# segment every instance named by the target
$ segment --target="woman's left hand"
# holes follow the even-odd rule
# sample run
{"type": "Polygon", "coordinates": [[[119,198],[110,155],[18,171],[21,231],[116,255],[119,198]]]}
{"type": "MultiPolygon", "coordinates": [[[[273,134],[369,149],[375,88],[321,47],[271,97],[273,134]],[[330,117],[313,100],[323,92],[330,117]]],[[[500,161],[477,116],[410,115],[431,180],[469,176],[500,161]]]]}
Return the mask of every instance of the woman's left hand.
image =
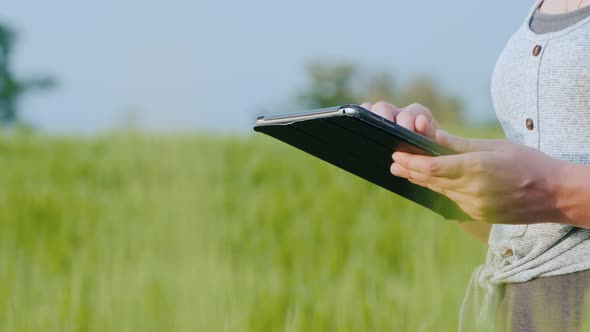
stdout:
{"type": "Polygon", "coordinates": [[[546,222],[565,219],[564,215],[556,206],[557,185],[564,162],[554,159],[535,149],[503,140],[466,139],[450,135],[440,129],[436,133],[436,138],[439,143],[452,149],[460,154],[434,157],[398,152],[393,154],[394,162],[391,167],[392,174],[409,179],[412,182],[445,195],[458,204],[462,209],[476,220],[491,223],[522,224],[546,222]]]}

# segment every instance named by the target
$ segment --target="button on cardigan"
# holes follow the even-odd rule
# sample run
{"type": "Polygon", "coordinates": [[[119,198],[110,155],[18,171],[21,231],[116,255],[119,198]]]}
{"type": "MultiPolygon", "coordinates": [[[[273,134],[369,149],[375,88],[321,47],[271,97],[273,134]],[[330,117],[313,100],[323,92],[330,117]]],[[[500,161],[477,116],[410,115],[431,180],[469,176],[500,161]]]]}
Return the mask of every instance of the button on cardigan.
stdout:
{"type": "MultiPolygon", "coordinates": [[[[551,157],[574,163],[590,165],[590,16],[571,26],[558,31],[538,35],[531,30],[529,23],[534,12],[542,0],[537,0],[522,24],[511,37],[498,59],[492,75],[491,90],[493,105],[508,140],[538,149],[551,157]]],[[[523,225],[493,225],[489,240],[489,248],[485,264],[477,268],[471,280],[461,313],[461,330],[472,331],[475,323],[485,324],[487,319],[493,319],[499,297],[499,291],[502,284],[528,281],[534,278],[559,275],[590,269],[590,230],[554,223],[550,220],[539,220],[539,224],[523,225]]]]}

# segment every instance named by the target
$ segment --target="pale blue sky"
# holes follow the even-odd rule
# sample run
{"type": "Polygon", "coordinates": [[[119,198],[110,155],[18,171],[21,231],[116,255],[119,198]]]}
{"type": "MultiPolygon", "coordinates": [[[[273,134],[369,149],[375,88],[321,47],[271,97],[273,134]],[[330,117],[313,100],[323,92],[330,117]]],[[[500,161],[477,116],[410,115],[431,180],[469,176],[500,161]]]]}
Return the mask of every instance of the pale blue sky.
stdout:
{"type": "Polygon", "coordinates": [[[30,95],[22,105],[26,118],[38,127],[57,132],[93,132],[118,125],[133,112],[146,127],[161,129],[188,130],[208,128],[225,132],[248,131],[254,121],[257,110],[287,104],[294,91],[305,84],[304,65],[311,60],[358,62],[369,70],[383,68],[390,70],[402,81],[420,75],[433,76],[445,90],[463,97],[473,120],[494,117],[489,95],[489,79],[494,63],[510,35],[521,23],[534,1],[497,0],[493,1],[455,0],[451,1],[321,0],[278,1],[262,0],[240,1],[189,1],[103,0],[97,3],[66,0],[43,1],[15,0],[2,4],[0,20],[15,26],[20,34],[15,56],[17,72],[22,75],[33,73],[52,73],[60,80],[59,90],[49,93],[30,95]]]}

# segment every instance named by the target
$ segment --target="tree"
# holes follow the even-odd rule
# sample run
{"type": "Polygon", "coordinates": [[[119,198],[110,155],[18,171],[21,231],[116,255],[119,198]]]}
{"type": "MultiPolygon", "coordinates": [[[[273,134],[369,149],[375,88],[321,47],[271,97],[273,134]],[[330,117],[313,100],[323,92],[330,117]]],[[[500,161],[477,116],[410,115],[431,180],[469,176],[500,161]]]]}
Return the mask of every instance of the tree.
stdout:
{"type": "Polygon", "coordinates": [[[334,64],[315,62],[308,65],[306,69],[309,82],[309,86],[298,93],[297,98],[302,108],[321,108],[335,106],[350,103],[360,103],[364,101],[370,101],[374,102],[380,100],[390,101],[400,107],[416,102],[427,106],[435,115],[441,123],[451,123],[455,124],[465,121],[461,99],[455,96],[449,96],[441,92],[433,80],[426,78],[420,78],[412,81],[405,87],[396,90],[393,76],[388,72],[383,70],[371,73],[362,70],[356,65],[348,63],[334,64]]]}
{"type": "Polygon", "coordinates": [[[328,65],[320,63],[311,63],[307,65],[306,70],[310,80],[310,86],[298,96],[299,102],[308,108],[322,108],[342,104],[351,103],[359,97],[353,86],[354,80],[358,75],[356,66],[349,64],[344,64],[328,65]]]}
{"type": "Polygon", "coordinates": [[[16,38],[15,32],[7,26],[0,24],[0,123],[11,124],[15,123],[18,119],[18,101],[25,93],[35,90],[45,90],[55,87],[55,82],[52,78],[44,76],[35,77],[22,80],[18,80],[14,75],[11,68],[11,57],[16,38]]]}
{"type": "Polygon", "coordinates": [[[436,85],[432,80],[425,78],[421,78],[413,81],[406,87],[403,100],[405,104],[414,102],[418,102],[429,108],[435,115],[439,122],[444,123],[451,123],[455,124],[466,121],[464,118],[462,101],[457,96],[448,96],[438,91],[436,85]]]}

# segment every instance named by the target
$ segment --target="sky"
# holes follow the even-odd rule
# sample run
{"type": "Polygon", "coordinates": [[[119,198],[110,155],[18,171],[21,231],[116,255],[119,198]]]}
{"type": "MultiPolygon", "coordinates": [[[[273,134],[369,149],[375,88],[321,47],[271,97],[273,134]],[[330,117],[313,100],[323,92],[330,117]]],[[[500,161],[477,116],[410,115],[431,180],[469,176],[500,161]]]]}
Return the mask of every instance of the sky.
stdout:
{"type": "Polygon", "coordinates": [[[489,90],[489,80],[496,60],[510,36],[523,21],[534,0],[469,1],[319,0],[276,1],[266,0],[234,1],[194,1],[104,0],[97,2],[66,0],[40,1],[10,0],[0,8],[0,21],[15,28],[19,37],[13,60],[16,73],[22,79],[34,74],[50,74],[59,81],[55,91],[32,93],[23,100],[21,110],[26,121],[47,132],[70,133],[96,133],[131,122],[153,130],[235,132],[249,132],[260,109],[280,113],[289,108],[292,96],[306,85],[305,64],[311,61],[359,63],[366,71],[389,70],[400,85],[414,77],[431,76],[445,92],[461,97],[465,103],[469,118],[475,121],[494,119],[489,90]]]}

